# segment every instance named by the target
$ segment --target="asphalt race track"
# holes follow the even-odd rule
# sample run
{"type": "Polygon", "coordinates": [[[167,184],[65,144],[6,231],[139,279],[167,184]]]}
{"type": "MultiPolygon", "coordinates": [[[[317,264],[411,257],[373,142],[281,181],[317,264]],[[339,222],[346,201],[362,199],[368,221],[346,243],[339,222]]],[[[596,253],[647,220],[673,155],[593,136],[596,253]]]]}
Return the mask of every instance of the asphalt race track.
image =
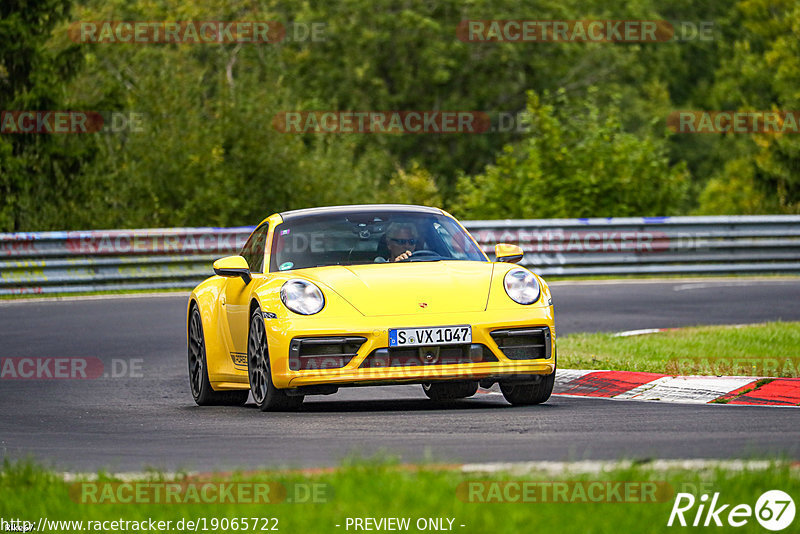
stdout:
{"type": "MultiPolygon", "coordinates": [[[[129,471],[151,467],[203,470],[243,467],[332,465],[349,455],[371,456],[383,451],[409,461],[424,459],[453,462],[654,458],[752,458],[782,456],[800,459],[800,412],[792,408],[668,404],[587,399],[557,396],[541,407],[512,408],[498,395],[483,395],[446,406],[430,403],[418,386],[343,389],[335,396],[308,398],[302,413],[264,414],[250,405],[244,408],[197,408],[188,390],[184,328],[185,294],[89,300],[0,302],[0,357],[89,357],[102,359],[106,372],[126,375],[88,380],[0,380],[0,454],[13,458],[32,457],[57,469],[129,471]]],[[[708,324],[754,323],[770,320],[800,320],[800,279],[727,279],[694,281],[676,280],[665,282],[586,282],[553,284],[559,335],[581,331],[609,331],[708,324]]]]}

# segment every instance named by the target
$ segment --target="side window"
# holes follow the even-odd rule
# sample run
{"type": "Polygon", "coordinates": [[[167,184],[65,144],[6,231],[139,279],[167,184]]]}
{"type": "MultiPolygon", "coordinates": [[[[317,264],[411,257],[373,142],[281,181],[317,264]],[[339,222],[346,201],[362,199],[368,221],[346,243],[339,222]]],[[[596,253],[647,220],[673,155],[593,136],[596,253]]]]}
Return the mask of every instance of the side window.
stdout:
{"type": "Polygon", "coordinates": [[[269,225],[265,223],[254,231],[243,248],[241,254],[246,260],[250,268],[250,272],[259,273],[263,272],[263,264],[264,258],[266,237],[269,229],[269,225]]]}

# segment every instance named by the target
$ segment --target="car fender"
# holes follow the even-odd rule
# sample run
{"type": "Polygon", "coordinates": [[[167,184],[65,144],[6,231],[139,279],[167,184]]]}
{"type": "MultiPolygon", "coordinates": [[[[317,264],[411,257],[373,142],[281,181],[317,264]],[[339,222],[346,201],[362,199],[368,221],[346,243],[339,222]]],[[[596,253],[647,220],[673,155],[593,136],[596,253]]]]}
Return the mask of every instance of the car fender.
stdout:
{"type": "MultiPolygon", "coordinates": [[[[224,289],[224,278],[217,276],[213,276],[199,285],[192,291],[187,308],[187,326],[191,308],[193,304],[198,307],[201,317],[206,350],[206,363],[210,382],[215,382],[217,377],[229,358],[225,344],[222,329],[223,322],[219,316],[219,299],[224,289]]],[[[188,327],[187,329],[187,344],[188,342],[188,327]]]]}

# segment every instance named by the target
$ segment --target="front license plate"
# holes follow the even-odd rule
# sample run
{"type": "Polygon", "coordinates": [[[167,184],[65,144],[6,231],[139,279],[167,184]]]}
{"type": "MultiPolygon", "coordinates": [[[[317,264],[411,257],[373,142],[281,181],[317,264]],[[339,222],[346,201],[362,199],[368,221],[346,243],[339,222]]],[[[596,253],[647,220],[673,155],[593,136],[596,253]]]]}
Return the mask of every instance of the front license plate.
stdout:
{"type": "Polygon", "coordinates": [[[435,345],[446,345],[471,343],[472,339],[471,334],[471,326],[467,325],[460,325],[456,326],[394,329],[389,329],[389,347],[401,347],[435,345]]]}

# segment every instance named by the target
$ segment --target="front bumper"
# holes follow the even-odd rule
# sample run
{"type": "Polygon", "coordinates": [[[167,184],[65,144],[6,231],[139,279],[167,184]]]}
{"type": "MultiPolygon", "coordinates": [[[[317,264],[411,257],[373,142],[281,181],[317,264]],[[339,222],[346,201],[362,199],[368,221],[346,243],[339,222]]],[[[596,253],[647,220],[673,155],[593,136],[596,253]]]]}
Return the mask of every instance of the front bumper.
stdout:
{"type": "Polygon", "coordinates": [[[472,380],[491,379],[500,380],[533,375],[547,375],[554,372],[556,343],[552,307],[525,307],[513,309],[466,313],[428,314],[423,312],[414,315],[371,317],[326,318],[308,317],[285,319],[265,319],[273,381],[276,387],[281,389],[328,385],[345,386],[417,383],[441,380],[472,380]],[[388,332],[390,328],[404,328],[446,326],[468,324],[472,326],[472,343],[486,346],[497,361],[474,363],[442,364],[423,364],[398,367],[379,367],[361,366],[366,358],[377,349],[389,347],[388,332]],[[336,336],[358,337],[367,339],[345,366],[336,369],[292,370],[289,363],[290,347],[293,338],[336,336]],[[549,331],[549,342],[553,345],[548,357],[526,360],[507,358],[491,335],[492,331],[525,327],[546,327],[549,331]]]}

